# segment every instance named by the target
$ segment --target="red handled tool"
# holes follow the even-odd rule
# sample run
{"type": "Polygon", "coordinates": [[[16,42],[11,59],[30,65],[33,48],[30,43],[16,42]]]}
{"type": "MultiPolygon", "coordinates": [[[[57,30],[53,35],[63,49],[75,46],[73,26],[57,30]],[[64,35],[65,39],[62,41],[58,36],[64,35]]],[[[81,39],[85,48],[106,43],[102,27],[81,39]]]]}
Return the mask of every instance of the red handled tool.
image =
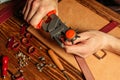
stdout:
{"type": "Polygon", "coordinates": [[[58,44],[63,47],[64,46],[63,41],[67,41],[65,40],[72,42],[73,44],[75,39],[76,40],[79,36],[78,37],[76,31],[72,29],[67,27],[59,18],[56,14],[55,16],[56,11],[54,10],[50,12],[49,12],[46,17],[43,18],[40,22],[37,27],[37,29],[43,28],[43,30],[46,30],[44,31],[49,32],[52,38],[57,41],[58,44]]]}
{"type": "Polygon", "coordinates": [[[52,14],[56,14],[56,10],[53,10],[51,11],[47,14],[48,15],[44,17],[39,23],[36,28],[39,29],[41,29],[43,23],[48,21],[49,19],[50,21],[50,17],[52,14]]]}
{"type": "Polygon", "coordinates": [[[7,74],[8,66],[8,60],[9,60],[8,56],[3,56],[2,59],[2,77],[5,78],[7,74]]]}

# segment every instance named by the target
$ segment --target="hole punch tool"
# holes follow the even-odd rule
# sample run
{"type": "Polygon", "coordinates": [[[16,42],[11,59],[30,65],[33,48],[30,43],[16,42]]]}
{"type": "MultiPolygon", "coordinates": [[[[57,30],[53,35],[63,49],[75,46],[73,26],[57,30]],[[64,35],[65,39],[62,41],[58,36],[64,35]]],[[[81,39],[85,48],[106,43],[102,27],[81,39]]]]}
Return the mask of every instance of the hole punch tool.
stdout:
{"type": "Polygon", "coordinates": [[[39,29],[43,28],[44,31],[49,32],[52,38],[57,41],[58,44],[62,47],[64,47],[63,41],[67,41],[65,40],[72,42],[73,45],[74,43],[74,41],[78,38],[80,37],[78,36],[76,31],[72,29],[67,27],[58,17],[59,16],[55,15],[56,11],[54,10],[52,11],[47,14],[48,15],[44,17],[37,26],[37,29],[39,29]]]}

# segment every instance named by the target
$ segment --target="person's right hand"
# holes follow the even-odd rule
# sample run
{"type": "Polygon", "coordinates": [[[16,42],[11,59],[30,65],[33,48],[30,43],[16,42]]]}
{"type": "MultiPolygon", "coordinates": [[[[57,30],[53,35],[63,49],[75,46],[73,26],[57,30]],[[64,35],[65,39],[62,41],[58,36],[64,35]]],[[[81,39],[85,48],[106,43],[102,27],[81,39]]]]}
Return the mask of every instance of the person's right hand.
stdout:
{"type": "Polygon", "coordinates": [[[37,28],[37,26],[42,19],[42,18],[46,16],[47,14],[48,13],[53,10],[56,10],[56,14],[58,14],[58,1],[56,0],[27,0],[27,1],[24,8],[22,14],[23,12],[24,18],[25,20],[35,28],[37,28]]]}

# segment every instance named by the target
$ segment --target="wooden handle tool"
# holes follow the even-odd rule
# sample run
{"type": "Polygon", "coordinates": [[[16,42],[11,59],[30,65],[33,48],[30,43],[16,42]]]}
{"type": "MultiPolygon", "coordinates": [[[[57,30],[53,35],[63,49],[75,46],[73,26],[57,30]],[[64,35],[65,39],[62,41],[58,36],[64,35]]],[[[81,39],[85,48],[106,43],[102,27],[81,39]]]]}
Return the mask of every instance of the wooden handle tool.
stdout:
{"type": "Polygon", "coordinates": [[[52,49],[49,49],[48,52],[49,55],[52,59],[56,65],[62,72],[66,78],[67,80],[71,80],[70,79],[66,73],[65,74],[65,70],[62,64],[58,58],[58,57],[52,49]]]}
{"type": "Polygon", "coordinates": [[[58,57],[52,49],[48,50],[48,53],[49,55],[57,66],[61,71],[64,71],[65,70],[62,64],[58,58],[58,57]]]}

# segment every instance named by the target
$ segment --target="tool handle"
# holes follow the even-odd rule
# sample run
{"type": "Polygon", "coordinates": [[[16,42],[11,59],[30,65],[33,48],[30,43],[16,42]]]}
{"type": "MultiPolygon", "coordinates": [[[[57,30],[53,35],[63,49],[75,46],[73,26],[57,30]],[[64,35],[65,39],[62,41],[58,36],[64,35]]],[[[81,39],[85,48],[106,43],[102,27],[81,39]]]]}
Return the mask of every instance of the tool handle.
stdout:
{"type": "Polygon", "coordinates": [[[6,75],[7,75],[8,65],[8,56],[3,56],[2,59],[2,75],[4,79],[6,75]]]}
{"type": "Polygon", "coordinates": [[[36,28],[39,29],[41,29],[43,22],[47,21],[48,20],[49,20],[49,19],[52,14],[56,14],[56,10],[51,10],[53,11],[48,12],[46,16],[39,22],[36,28]],[[46,19],[46,18],[47,18],[47,19],[46,19]]]}
{"type": "Polygon", "coordinates": [[[48,53],[54,62],[58,67],[61,71],[64,71],[64,68],[62,64],[58,58],[58,57],[53,50],[50,49],[49,51],[48,49],[48,53]]]}

